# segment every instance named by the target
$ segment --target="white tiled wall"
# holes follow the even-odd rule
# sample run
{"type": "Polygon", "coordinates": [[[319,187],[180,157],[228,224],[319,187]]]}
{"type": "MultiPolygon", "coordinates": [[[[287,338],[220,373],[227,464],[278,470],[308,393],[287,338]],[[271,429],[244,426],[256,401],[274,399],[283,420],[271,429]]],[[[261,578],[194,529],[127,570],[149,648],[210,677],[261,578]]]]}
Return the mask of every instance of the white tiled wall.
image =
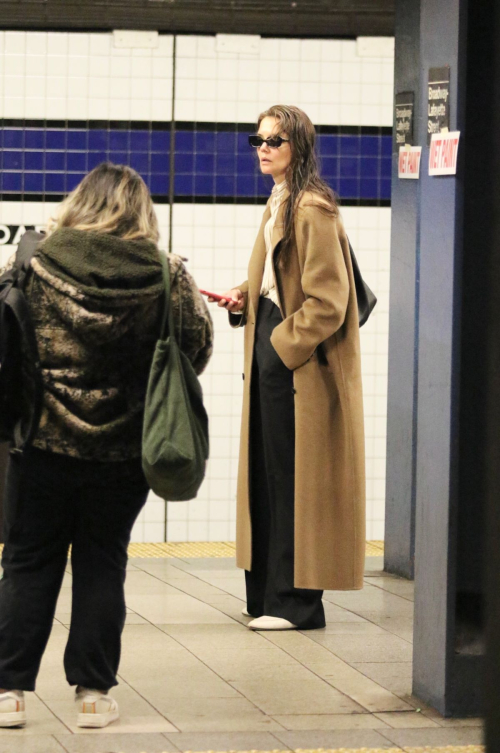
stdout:
{"type": "Polygon", "coordinates": [[[161,35],[156,49],[132,49],[114,48],[112,34],[25,32],[0,32],[0,100],[3,117],[17,118],[145,120],[170,120],[172,111],[172,59],[173,37],[161,35]]]}
{"type": "Polygon", "coordinates": [[[175,115],[178,120],[218,121],[253,123],[260,112],[273,104],[292,103],[304,109],[316,125],[392,125],[393,77],[393,60],[389,58],[358,57],[356,41],[341,40],[261,39],[259,54],[217,53],[216,37],[204,36],[190,36],[177,38],[175,115]]]}
{"type": "MultiPolygon", "coordinates": [[[[280,101],[303,106],[315,123],[326,125],[392,125],[392,59],[357,57],[355,42],[342,40],[261,39],[259,54],[217,53],[215,37],[178,36],[175,116],[178,120],[253,122],[260,111],[280,101]]],[[[0,117],[20,118],[168,120],[171,116],[172,62],[172,36],[162,36],[157,50],[114,49],[110,34],[97,34],[0,32],[0,117]]],[[[228,329],[225,313],[214,309],[216,336],[214,357],[202,379],[211,423],[211,456],[206,479],[197,499],[188,503],[169,503],[165,521],[165,505],[152,495],[133,529],[135,541],[162,541],[166,527],[169,541],[234,539],[235,523],[235,487],[242,387],[242,333],[228,329]]],[[[367,538],[383,538],[387,370],[390,208],[345,208],[341,212],[364,275],[379,297],[377,308],[362,333],[367,452],[367,538]]],[[[175,205],[172,250],[189,258],[188,267],[202,287],[224,290],[245,279],[248,259],[263,209],[260,205],[175,205]]],[[[43,224],[55,207],[49,203],[5,202],[0,207],[0,224],[43,224]]],[[[157,206],[165,247],[169,232],[168,207],[157,206]]],[[[0,262],[12,251],[0,246],[0,262]]]]}

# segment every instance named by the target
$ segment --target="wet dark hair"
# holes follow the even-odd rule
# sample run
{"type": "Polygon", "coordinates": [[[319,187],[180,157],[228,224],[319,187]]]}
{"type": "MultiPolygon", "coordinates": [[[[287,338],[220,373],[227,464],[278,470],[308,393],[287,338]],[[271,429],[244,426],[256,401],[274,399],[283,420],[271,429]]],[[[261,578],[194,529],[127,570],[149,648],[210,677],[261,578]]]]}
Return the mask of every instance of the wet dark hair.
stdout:
{"type": "Polygon", "coordinates": [[[279,264],[285,268],[288,264],[294,231],[294,222],[299,200],[305,191],[311,191],[322,200],[318,205],[322,211],[333,217],[338,216],[338,207],[337,198],[334,192],[320,176],[317,156],[315,151],[316,133],[314,126],[307,114],[296,106],[275,105],[260,114],[257,123],[257,131],[263,119],[267,117],[274,117],[278,122],[278,134],[286,134],[290,141],[291,153],[291,161],[286,173],[285,178],[290,195],[286,201],[284,212],[284,234],[279,254],[279,264]]]}

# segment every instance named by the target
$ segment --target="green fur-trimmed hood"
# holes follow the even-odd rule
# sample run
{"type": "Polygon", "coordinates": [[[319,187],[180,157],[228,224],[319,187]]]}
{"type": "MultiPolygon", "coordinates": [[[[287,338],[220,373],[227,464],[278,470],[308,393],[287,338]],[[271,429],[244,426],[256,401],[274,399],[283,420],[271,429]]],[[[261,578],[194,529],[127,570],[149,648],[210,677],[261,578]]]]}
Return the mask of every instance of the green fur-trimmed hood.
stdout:
{"type": "Polygon", "coordinates": [[[59,279],[76,289],[79,298],[81,295],[110,302],[139,303],[158,296],[163,291],[162,269],[158,250],[154,243],[144,240],[124,240],[109,234],[63,228],[56,231],[43,242],[36,255],[39,262],[49,275],[59,279]]]}

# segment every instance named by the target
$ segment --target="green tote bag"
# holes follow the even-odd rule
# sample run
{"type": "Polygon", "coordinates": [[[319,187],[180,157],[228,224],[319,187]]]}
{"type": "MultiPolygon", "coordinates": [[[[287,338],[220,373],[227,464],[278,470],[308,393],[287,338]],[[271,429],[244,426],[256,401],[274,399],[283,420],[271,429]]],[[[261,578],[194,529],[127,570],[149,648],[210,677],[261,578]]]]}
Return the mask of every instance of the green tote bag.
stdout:
{"type": "MultiPolygon", "coordinates": [[[[165,305],[160,338],[157,342],[150,372],[146,397],[142,443],[142,465],[148,484],[156,495],[166,500],[185,501],[195,498],[204,478],[209,451],[208,417],[203,404],[202,388],[189,360],[176,342],[171,302],[170,270],[167,257],[161,253],[165,286],[165,305]]],[[[182,301],[180,308],[182,325],[182,301]]]]}

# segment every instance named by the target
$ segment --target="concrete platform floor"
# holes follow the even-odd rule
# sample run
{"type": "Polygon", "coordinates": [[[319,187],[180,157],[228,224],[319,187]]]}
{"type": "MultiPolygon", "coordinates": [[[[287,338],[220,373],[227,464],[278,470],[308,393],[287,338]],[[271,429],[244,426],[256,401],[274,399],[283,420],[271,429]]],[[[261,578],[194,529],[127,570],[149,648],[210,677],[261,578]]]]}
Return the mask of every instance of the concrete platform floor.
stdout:
{"type": "Polygon", "coordinates": [[[27,694],[28,724],[25,729],[0,730],[0,753],[162,753],[168,751],[246,751],[362,749],[392,751],[451,750],[479,751],[483,736],[480,719],[446,720],[411,696],[413,584],[382,573],[382,557],[367,557],[364,591],[324,593],[328,625],[323,631],[251,633],[245,626],[248,619],[240,615],[244,602],[244,579],[231,558],[131,559],[126,583],[128,611],[120,670],[120,684],[113,692],[120,705],[121,719],[104,730],[93,731],[76,729],[72,690],[65,683],[62,665],[71,607],[71,577],[69,565],[60,596],[52,635],[41,668],[36,693],[27,694]]]}

